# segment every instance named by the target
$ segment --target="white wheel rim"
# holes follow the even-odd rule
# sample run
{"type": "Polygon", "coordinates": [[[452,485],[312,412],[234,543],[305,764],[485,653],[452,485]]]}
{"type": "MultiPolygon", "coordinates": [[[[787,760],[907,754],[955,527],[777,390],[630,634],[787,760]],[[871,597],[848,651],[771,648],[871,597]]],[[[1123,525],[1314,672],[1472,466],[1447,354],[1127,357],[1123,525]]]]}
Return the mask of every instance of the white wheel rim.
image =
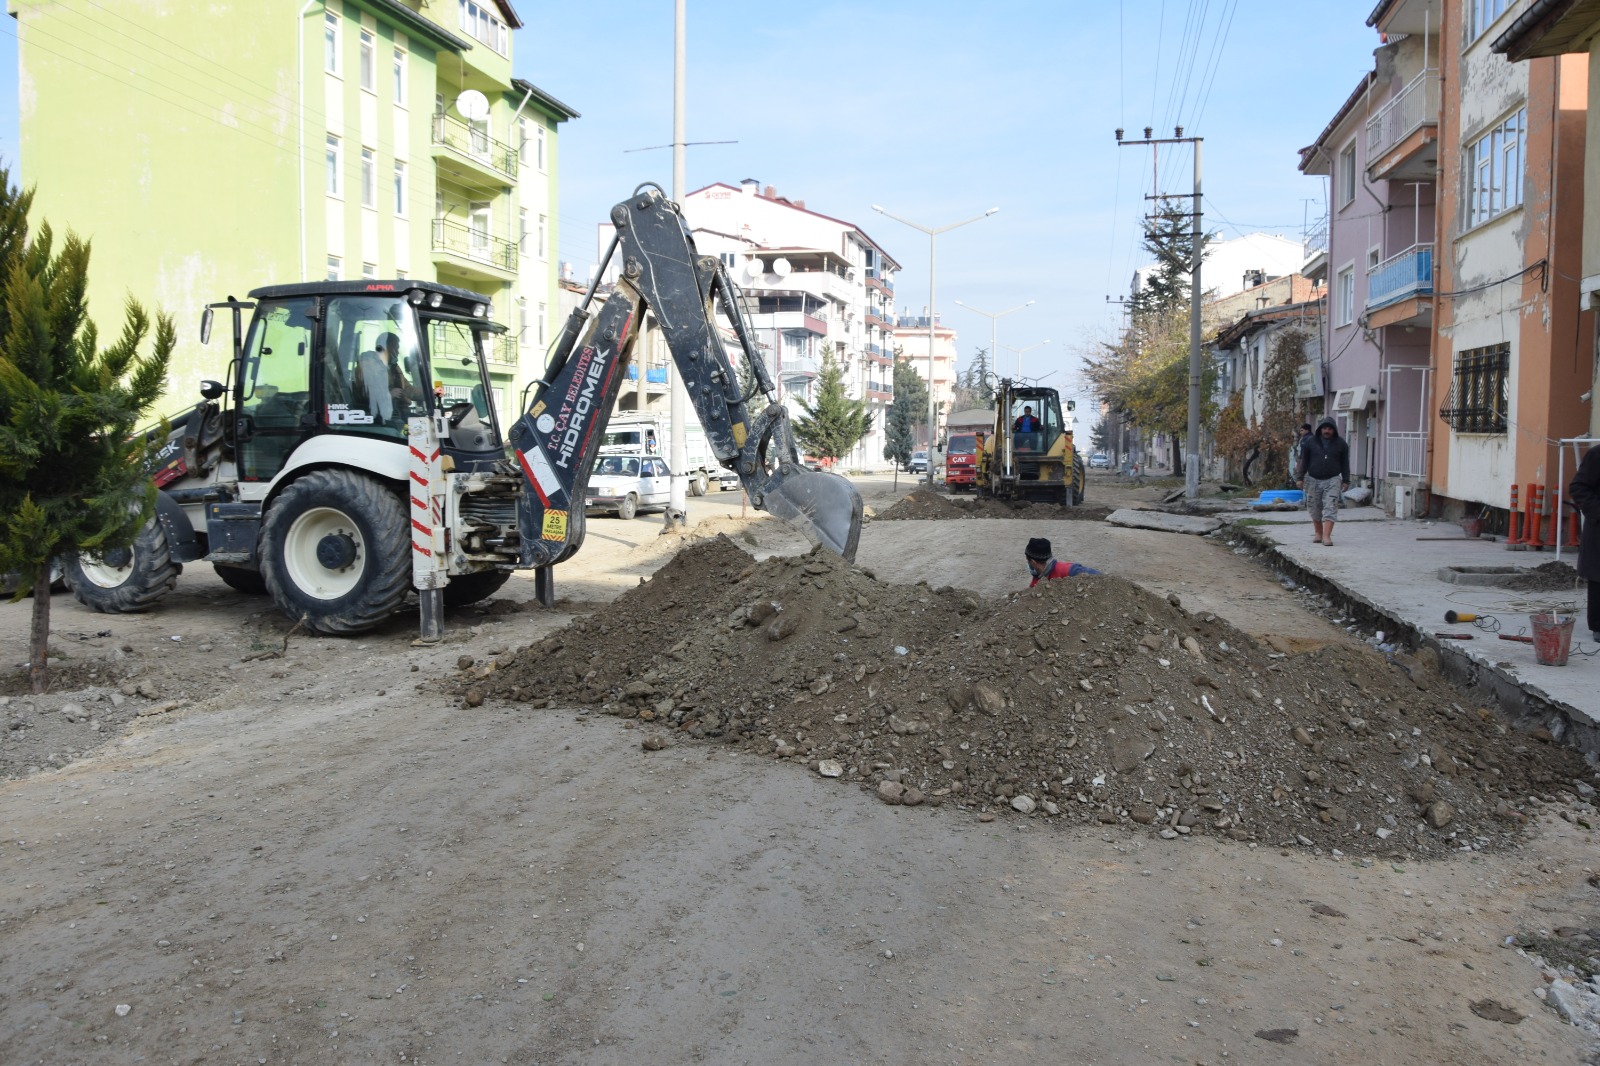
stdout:
{"type": "Polygon", "coordinates": [[[106,589],[118,588],[126,582],[133,572],[134,557],[130,551],[130,561],[126,566],[117,567],[107,564],[98,556],[85,553],[79,556],[79,567],[85,578],[98,587],[106,589]]]}
{"type": "Polygon", "coordinates": [[[364,571],[366,558],[364,541],[355,522],[343,512],[333,508],[320,507],[308,510],[295,519],[288,530],[284,547],[285,568],[290,579],[301,592],[316,599],[333,600],[348,594],[358,586],[364,571]],[[328,569],[317,557],[318,544],[326,537],[340,534],[348,535],[355,544],[355,556],[350,565],[339,569],[328,569]]]}

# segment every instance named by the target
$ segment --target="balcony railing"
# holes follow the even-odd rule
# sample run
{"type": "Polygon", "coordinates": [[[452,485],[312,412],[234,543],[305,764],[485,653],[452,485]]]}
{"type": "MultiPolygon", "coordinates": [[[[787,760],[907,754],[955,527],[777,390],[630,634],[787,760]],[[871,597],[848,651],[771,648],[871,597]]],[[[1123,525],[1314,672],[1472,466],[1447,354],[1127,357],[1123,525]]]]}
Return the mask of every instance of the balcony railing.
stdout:
{"type": "Polygon", "coordinates": [[[1367,122],[1368,143],[1367,156],[1369,167],[1420,126],[1437,123],[1439,111],[1439,82],[1437,70],[1428,69],[1421,72],[1367,122]]]}
{"type": "Polygon", "coordinates": [[[795,356],[785,355],[782,359],[782,363],[779,376],[783,378],[802,377],[815,377],[819,374],[818,363],[814,358],[807,356],[795,356]]]}
{"type": "Polygon", "coordinates": [[[1432,265],[1433,244],[1419,244],[1388,258],[1369,270],[1366,308],[1369,312],[1410,297],[1428,295],[1433,293],[1432,265]]]}
{"type": "Polygon", "coordinates": [[[1389,476],[1420,477],[1424,475],[1427,440],[1427,434],[1422,432],[1391,432],[1386,435],[1387,472],[1389,476]]]}
{"type": "Polygon", "coordinates": [[[515,243],[491,235],[484,229],[449,219],[435,218],[433,222],[432,251],[448,253],[514,273],[517,265],[517,247],[515,243]]]}
{"type": "Polygon", "coordinates": [[[514,180],[518,172],[518,152],[514,147],[489,136],[487,131],[448,115],[435,113],[433,117],[432,140],[433,145],[446,147],[459,155],[476,161],[514,180]]]}
{"type": "MultiPolygon", "coordinates": [[[[441,325],[434,331],[431,343],[431,354],[436,363],[439,359],[470,359],[474,357],[471,339],[461,328],[441,325]]],[[[489,362],[516,366],[518,360],[518,351],[515,337],[508,333],[485,336],[482,342],[485,357],[489,362]]]]}
{"type": "MultiPolygon", "coordinates": [[[[646,368],[645,375],[647,384],[665,386],[668,382],[668,369],[663,367],[646,368]]],[[[639,376],[639,366],[630,364],[626,372],[626,380],[637,381],[639,376]]]]}
{"type": "Polygon", "coordinates": [[[892,280],[886,280],[875,275],[869,274],[865,281],[869,288],[876,287],[887,293],[892,295],[894,288],[892,280]]]}
{"type": "Polygon", "coordinates": [[[1329,221],[1326,215],[1321,215],[1305,229],[1303,235],[1303,243],[1308,257],[1328,251],[1329,221]]]}

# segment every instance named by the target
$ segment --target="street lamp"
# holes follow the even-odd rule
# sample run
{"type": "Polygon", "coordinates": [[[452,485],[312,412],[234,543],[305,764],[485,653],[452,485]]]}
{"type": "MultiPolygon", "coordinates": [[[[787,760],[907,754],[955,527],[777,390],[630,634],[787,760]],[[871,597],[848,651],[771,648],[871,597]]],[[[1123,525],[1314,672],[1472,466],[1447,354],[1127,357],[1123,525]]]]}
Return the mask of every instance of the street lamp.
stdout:
{"type": "MultiPolygon", "coordinates": [[[[991,345],[989,350],[992,363],[996,355],[996,329],[998,319],[1031,306],[1036,301],[1030,300],[1024,304],[999,312],[988,312],[958,300],[957,305],[989,318],[991,322],[991,345]]],[[[1019,353],[1017,376],[1021,377],[1021,362],[1019,353]]]]}
{"type": "Polygon", "coordinates": [[[1019,348],[1007,345],[1001,347],[1016,354],[1018,363],[1017,372],[1018,379],[1022,377],[1022,355],[1027,352],[1046,345],[1052,342],[1048,339],[1025,347],[1019,348]]]}
{"type": "Polygon", "coordinates": [[[929,486],[933,486],[933,467],[932,456],[937,431],[936,398],[934,385],[936,262],[936,237],[942,233],[980,220],[997,212],[1000,208],[994,207],[980,215],[940,227],[928,227],[897,216],[875,204],[871,207],[876,212],[928,235],[930,239],[930,264],[928,322],[928,342],[929,440],[928,444],[929,458],[926,473],[926,479],[929,486]]]}

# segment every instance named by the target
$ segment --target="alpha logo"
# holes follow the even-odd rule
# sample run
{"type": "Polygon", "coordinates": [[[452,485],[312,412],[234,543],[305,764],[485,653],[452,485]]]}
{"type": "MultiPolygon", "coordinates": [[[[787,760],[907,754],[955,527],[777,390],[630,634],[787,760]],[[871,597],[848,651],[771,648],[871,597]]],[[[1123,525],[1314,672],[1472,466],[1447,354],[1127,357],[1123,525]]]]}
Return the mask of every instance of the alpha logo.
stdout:
{"type": "Polygon", "coordinates": [[[375,422],[374,416],[364,410],[357,408],[353,409],[347,404],[328,404],[326,413],[328,425],[369,425],[375,422]]]}

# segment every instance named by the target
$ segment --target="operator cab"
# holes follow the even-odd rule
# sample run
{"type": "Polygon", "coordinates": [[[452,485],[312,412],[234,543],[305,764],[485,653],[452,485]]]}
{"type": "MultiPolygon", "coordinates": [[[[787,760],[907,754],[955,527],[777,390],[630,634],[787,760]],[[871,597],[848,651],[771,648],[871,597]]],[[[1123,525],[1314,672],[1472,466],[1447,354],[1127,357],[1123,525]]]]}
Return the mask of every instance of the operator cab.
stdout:
{"type": "Polygon", "coordinates": [[[489,467],[504,457],[504,443],[484,352],[505,329],[490,320],[488,299],[469,291],[432,283],[401,280],[311,283],[263,287],[250,292],[255,311],[243,343],[237,341],[234,389],[236,450],[241,481],[269,481],[279,473],[297,447],[313,435],[334,434],[403,442],[410,417],[441,416],[441,445],[460,471],[489,467]]]}
{"type": "Polygon", "coordinates": [[[1035,390],[1019,389],[1014,391],[1011,407],[1014,447],[1018,454],[1044,454],[1049,452],[1063,431],[1064,425],[1057,393],[1052,389],[1035,390]]]}

